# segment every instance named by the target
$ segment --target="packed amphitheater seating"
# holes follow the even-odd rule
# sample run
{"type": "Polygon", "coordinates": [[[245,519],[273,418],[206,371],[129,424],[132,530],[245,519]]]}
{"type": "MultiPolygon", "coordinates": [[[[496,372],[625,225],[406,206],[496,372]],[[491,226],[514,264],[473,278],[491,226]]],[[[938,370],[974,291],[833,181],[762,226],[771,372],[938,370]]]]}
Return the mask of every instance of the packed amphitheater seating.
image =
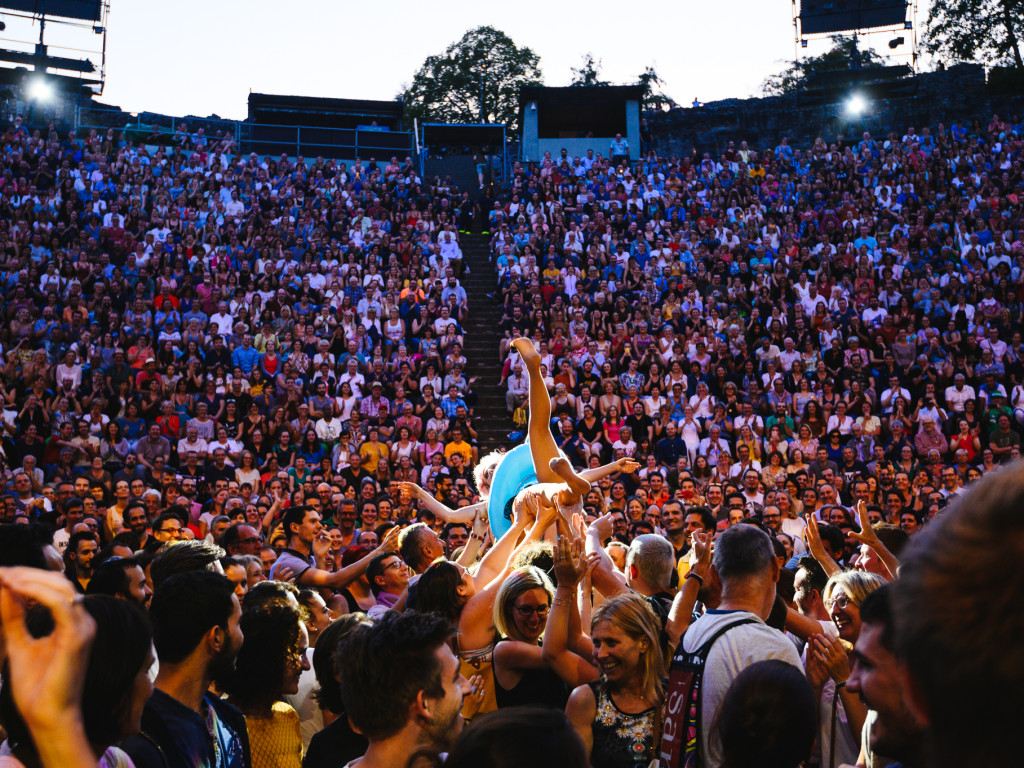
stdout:
{"type": "Polygon", "coordinates": [[[939,124],[804,146],[751,147],[739,137],[716,155],[666,156],[616,140],[611,152],[514,162],[505,187],[461,190],[448,179],[421,180],[412,157],[349,162],[242,154],[232,141],[181,125],[165,146],[137,144],[120,134],[27,129],[19,116],[4,131],[0,153],[2,477],[6,487],[0,517],[0,719],[6,735],[0,768],[196,768],[676,766],[1014,765],[1024,665],[1019,653],[1024,429],[1024,121],[993,116],[986,122],[939,124]],[[501,305],[492,358],[467,360],[466,320],[487,301],[501,305]],[[494,293],[467,297],[465,243],[489,243],[494,293]],[[482,397],[509,418],[508,454],[477,443],[482,397]]]}
{"type": "Polygon", "coordinates": [[[279,495],[283,505],[317,499],[317,485],[328,482],[330,506],[346,493],[371,506],[390,497],[394,480],[411,480],[430,486],[455,449],[472,460],[467,442],[449,449],[452,426],[471,420],[469,380],[456,370],[467,363],[460,346],[467,301],[459,282],[461,254],[447,209],[448,193],[422,183],[409,160],[347,165],[332,161],[223,155],[220,144],[180,130],[173,146],[150,152],[113,134],[40,138],[12,126],[5,136],[5,367],[3,371],[5,476],[25,474],[30,486],[9,498],[4,517],[59,515],[59,503],[74,492],[86,500],[86,519],[97,519],[108,535],[117,534],[129,502],[142,499],[133,483],[160,496],[152,511],[168,507],[167,493],[187,492],[190,526],[206,537],[211,517],[233,513],[259,524],[279,495]],[[453,401],[444,396],[453,382],[459,391],[453,401]]]}
{"type": "MultiPolygon", "coordinates": [[[[823,504],[821,490],[847,508],[860,498],[912,533],[968,481],[1019,455],[1019,432],[1024,421],[1021,271],[1024,260],[1024,194],[1020,125],[994,116],[988,124],[926,128],[795,148],[784,139],[774,148],[730,142],[723,154],[669,158],[651,154],[615,169],[599,158],[559,158],[517,167],[510,201],[489,213],[507,331],[532,337],[543,355],[553,395],[554,430],[577,465],[607,461],[623,450],[645,464],[638,477],[605,491],[611,508],[628,509],[631,522],[640,522],[651,499],[647,473],[660,473],[670,494],[681,477],[692,477],[701,496],[709,486],[723,491],[712,508],[727,525],[724,502],[731,492],[744,493],[743,507],[753,515],[782,495],[791,514],[823,504]]],[[[502,380],[519,387],[510,363],[502,380]]]]}

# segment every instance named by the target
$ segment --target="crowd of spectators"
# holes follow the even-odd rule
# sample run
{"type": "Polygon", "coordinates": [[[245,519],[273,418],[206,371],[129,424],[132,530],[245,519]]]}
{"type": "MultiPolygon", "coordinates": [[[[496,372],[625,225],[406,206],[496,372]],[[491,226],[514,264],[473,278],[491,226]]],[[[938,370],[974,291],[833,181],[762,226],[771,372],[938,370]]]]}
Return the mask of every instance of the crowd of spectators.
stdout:
{"type": "Polygon", "coordinates": [[[750,150],[744,141],[719,157],[634,158],[620,137],[602,154],[514,165],[509,188],[471,195],[439,180],[424,185],[411,160],[348,164],[228,154],[234,146],[180,129],[169,148],[139,147],[117,135],[29,133],[16,118],[3,135],[0,229],[5,325],[0,332],[4,502],[0,515],[0,614],[6,654],[0,716],[8,736],[0,766],[402,767],[427,765],[576,766],[699,766],[887,764],[882,754],[909,766],[1005,765],[1013,715],[992,719],[1000,683],[1024,680],[1006,607],[1019,576],[1020,431],[1024,426],[1024,300],[1018,299],[1024,263],[1024,123],[992,121],[798,149],[750,150]],[[489,234],[504,314],[499,376],[513,420],[527,424],[531,387],[513,339],[532,338],[551,398],[551,429],[568,461],[601,477],[569,511],[527,487],[507,509],[487,509],[497,455],[479,455],[461,326],[469,312],[459,235],[489,234]],[[957,740],[947,680],[979,699],[969,722],[986,741],[957,740]],[[679,673],[697,660],[705,680],[693,690],[679,673]],[[995,674],[986,637],[1009,651],[995,674]],[[985,557],[999,550],[997,578],[987,578],[985,557]],[[947,661],[972,651],[963,672],[947,661]]]}
{"type": "MultiPolygon", "coordinates": [[[[553,429],[574,465],[585,466],[632,454],[644,467],[636,479],[606,480],[605,499],[636,523],[666,495],[705,496],[721,522],[733,497],[752,515],[784,495],[787,514],[863,499],[912,533],[968,481],[1019,455],[1024,416],[1024,297],[1020,288],[1024,263],[1024,129],[1019,119],[901,130],[797,148],[784,138],[773,150],[730,141],[721,155],[646,156],[615,166],[599,154],[553,157],[514,168],[510,201],[494,203],[487,224],[498,269],[506,336],[527,335],[541,351],[553,402],[553,429]],[[692,478],[695,489],[679,488],[683,478],[692,478]]],[[[514,351],[502,371],[510,411],[525,403],[525,379],[514,351]]]]}
{"type": "MultiPolygon", "coordinates": [[[[273,545],[270,510],[309,502],[335,513],[343,496],[357,501],[363,531],[348,526],[341,537],[345,546],[374,538],[377,524],[392,520],[398,479],[469,498],[473,492],[470,468],[477,457],[473,381],[466,374],[462,324],[469,308],[456,220],[461,203],[451,186],[423,183],[411,160],[341,162],[225,154],[232,144],[181,128],[168,146],[146,148],[117,134],[29,132],[18,117],[3,133],[1,229],[5,325],[0,337],[3,440],[0,468],[6,487],[3,520],[65,520],[63,505],[72,497],[84,506],[84,522],[107,544],[125,529],[140,534],[168,509],[201,539],[209,535],[215,517],[251,523],[273,545]],[[135,507],[145,512],[145,525],[129,523],[135,507]]],[[[74,526],[55,539],[62,554],[74,526]]]]}

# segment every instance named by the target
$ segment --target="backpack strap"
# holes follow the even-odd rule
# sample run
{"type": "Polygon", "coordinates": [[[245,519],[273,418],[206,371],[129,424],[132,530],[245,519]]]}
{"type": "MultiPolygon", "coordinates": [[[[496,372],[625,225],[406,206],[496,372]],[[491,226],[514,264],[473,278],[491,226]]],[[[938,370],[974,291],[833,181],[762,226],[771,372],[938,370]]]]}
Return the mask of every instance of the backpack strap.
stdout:
{"type": "Polygon", "coordinates": [[[706,661],[712,647],[717,640],[723,635],[734,628],[743,625],[755,623],[761,623],[756,619],[747,617],[721,627],[717,630],[701,647],[694,651],[692,655],[699,656],[702,661],[706,661]]]}
{"type": "Polygon", "coordinates": [[[684,755],[680,751],[681,747],[685,752],[687,737],[684,733],[674,735],[672,741],[681,745],[668,748],[662,748],[659,755],[662,764],[669,768],[681,768],[701,764],[701,735],[703,731],[702,715],[703,681],[706,661],[714,644],[727,632],[742,625],[760,623],[757,619],[748,616],[719,627],[699,648],[691,652],[685,652],[685,634],[677,649],[678,667],[675,661],[670,668],[670,672],[678,671],[683,677],[685,692],[682,704],[686,711],[692,711],[692,718],[683,717],[680,721],[686,728],[692,728],[696,738],[692,751],[684,755]]]}
{"type": "Polygon", "coordinates": [[[703,732],[702,711],[702,705],[704,682],[704,674],[706,667],[706,661],[715,642],[725,634],[736,627],[760,622],[753,618],[747,617],[719,628],[694,654],[699,657],[702,665],[700,687],[698,693],[700,700],[695,712],[697,733],[697,742],[696,746],[698,758],[701,751],[701,736],[703,732]]]}

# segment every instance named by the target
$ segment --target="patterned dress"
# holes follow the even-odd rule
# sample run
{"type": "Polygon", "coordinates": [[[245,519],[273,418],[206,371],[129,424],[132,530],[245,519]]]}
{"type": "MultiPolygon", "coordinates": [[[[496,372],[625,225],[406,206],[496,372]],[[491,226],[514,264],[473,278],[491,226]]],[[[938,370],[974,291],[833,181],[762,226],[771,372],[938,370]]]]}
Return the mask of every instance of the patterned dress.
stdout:
{"type": "Polygon", "coordinates": [[[592,725],[593,746],[591,752],[591,765],[595,768],[646,768],[655,756],[655,731],[660,712],[659,707],[652,707],[636,714],[625,713],[616,706],[604,680],[589,684],[594,693],[598,713],[592,725]]]}

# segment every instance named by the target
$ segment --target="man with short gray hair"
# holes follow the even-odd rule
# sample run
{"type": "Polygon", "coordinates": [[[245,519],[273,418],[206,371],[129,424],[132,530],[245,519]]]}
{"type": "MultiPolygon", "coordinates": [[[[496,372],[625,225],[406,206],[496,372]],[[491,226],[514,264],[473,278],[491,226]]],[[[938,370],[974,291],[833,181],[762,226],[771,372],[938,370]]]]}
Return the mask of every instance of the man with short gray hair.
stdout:
{"type": "Polygon", "coordinates": [[[643,534],[636,537],[630,545],[626,557],[626,573],[629,586],[644,597],[651,597],[667,591],[670,585],[671,575],[675,565],[674,551],[670,542],[662,536],[651,534],[643,534]]]}
{"type": "MultiPolygon", "coordinates": [[[[730,685],[740,671],[758,661],[778,659],[804,670],[794,645],[783,633],[764,624],[775,602],[779,568],[771,540],[761,529],[751,525],[736,525],[726,530],[717,538],[709,577],[715,585],[721,587],[721,602],[716,609],[708,611],[691,625],[680,641],[672,667],[682,658],[695,653],[708,643],[712,643],[706,657],[701,688],[700,731],[698,745],[698,765],[717,768],[721,761],[721,744],[711,737],[711,725],[730,685]]],[[[674,697],[680,697],[679,683],[673,675],[669,682],[667,716],[663,729],[662,754],[678,756],[680,766],[686,746],[680,726],[688,706],[670,707],[674,697]]],[[[675,768],[676,762],[670,759],[669,764],[675,768]]]]}

